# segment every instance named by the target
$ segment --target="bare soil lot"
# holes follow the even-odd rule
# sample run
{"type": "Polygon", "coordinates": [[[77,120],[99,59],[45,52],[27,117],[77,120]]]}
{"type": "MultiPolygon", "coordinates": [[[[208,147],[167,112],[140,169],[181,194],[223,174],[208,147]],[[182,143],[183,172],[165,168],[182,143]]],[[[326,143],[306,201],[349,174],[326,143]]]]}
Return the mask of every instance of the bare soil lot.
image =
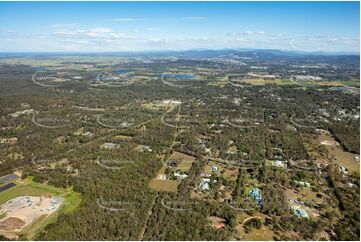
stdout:
{"type": "Polygon", "coordinates": [[[164,180],[154,179],[149,183],[149,187],[153,189],[162,191],[171,192],[176,192],[177,190],[177,188],[180,183],[179,181],[173,180],[164,180]]]}
{"type": "Polygon", "coordinates": [[[60,197],[52,196],[21,196],[9,200],[4,204],[0,208],[0,213],[5,214],[4,218],[0,220],[0,230],[7,230],[5,231],[13,230],[17,231],[21,229],[30,224],[40,217],[44,215],[49,215],[57,210],[60,206],[64,199],[60,197]]]}

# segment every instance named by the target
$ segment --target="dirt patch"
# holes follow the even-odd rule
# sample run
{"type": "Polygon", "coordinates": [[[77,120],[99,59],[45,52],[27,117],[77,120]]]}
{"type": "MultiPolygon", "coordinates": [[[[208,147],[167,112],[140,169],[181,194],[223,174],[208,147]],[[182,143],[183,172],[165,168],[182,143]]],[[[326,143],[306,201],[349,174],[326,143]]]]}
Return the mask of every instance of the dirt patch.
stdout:
{"type": "Polygon", "coordinates": [[[158,180],[154,179],[149,183],[149,187],[155,190],[163,191],[168,192],[176,192],[177,190],[177,188],[180,183],[179,181],[171,180],[158,180]]]}
{"type": "Polygon", "coordinates": [[[159,180],[166,180],[166,175],[164,174],[160,174],[158,175],[157,175],[156,179],[159,180]]]}
{"type": "Polygon", "coordinates": [[[16,217],[10,217],[6,219],[5,220],[0,222],[0,229],[7,230],[11,230],[18,229],[22,228],[25,224],[26,223],[22,220],[16,217]]]}
{"type": "Polygon", "coordinates": [[[208,220],[211,222],[211,226],[216,229],[223,228],[225,225],[225,219],[218,217],[214,216],[210,216],[209,218],[208,216],[208,220]]]}
{"type": "Polygon", "coordinates": [[[6,214],[3,219],[0,219],[0,230],[6,228],[6,230],[18,229],[22,229],[35,221],[39,218],[44,215],[46,216],[51,214],[58,209],[63,201],[63,198],[59,197],[47,196],[42,196],[38,197],[34,196],[21,196],[9,200],[4,204],[0,206],[0,213],[6,214]]]}
{"type": "Polygon", "coordinates": [[[321,141],[321,144],[324,145],[328,145],[332,146],[337,145],[337,143],[329,140],[324,140],[326,141],[321,141]]]}

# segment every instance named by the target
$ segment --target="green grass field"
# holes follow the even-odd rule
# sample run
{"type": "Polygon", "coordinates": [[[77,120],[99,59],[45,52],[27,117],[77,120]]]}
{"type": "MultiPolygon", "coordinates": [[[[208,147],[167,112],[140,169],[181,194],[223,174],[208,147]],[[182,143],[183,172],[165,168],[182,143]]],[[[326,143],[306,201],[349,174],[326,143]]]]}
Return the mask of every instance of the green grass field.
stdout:
{"type": "Polygon", "coordinates": [[[34,222],[26,227],[20,232],[18,234],[20,239],[25,240],[31,240],[36,238],[37,234],[43,230],[48,224],[56,222],[58,215],[62,213],[68,213],[73,211],[80,205],[81,201],[81,195],[75,192],[70,188],[62,189],[64,188],[59,188],[45,184],[37,183],[32,180],[32,176],[25,179],[16,182],[16,186],[0,193],[0,205],[11,199],[16,197],[23,196],[38,196],[51,195],[63,197],[64,201],[59,209],[50,215],[48,216],[45,215],[39,218],[34,222]]]}
{"type": "Polygon", "coordinates": [[[353,81],[343,81],[342,83],[347,86],[354,87],[355,87],[359,88],[360,86],[360,81],[356,80],[351,80],[353,81]]]}

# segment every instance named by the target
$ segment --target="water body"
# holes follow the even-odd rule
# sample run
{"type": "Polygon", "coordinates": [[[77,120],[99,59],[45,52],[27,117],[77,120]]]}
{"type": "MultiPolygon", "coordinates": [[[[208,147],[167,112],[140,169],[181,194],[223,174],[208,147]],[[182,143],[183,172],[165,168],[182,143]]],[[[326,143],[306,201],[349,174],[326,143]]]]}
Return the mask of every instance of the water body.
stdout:
{"type": "Polygon", "coordinates": [[[182,79],[190,79],[196,77],[192,74],[188,74],[180,73],[176,74],[164,73],[165,74],[161,74],[165,77],[172,77],[182,79]]]}
{"type": "Polygon", "coordinates": [[[46,71],[46,68],[39,66],[37,66],[32,68],[36,71],[42,72],[40,71],[46,71]]]}
{"type": "Polygon", "coordinates": [[[115,71],[114,72],[114,73],[119,75],[128,73],[133,72],[135,71],[131,70],[128,70],[120,69],[115,71]]]}

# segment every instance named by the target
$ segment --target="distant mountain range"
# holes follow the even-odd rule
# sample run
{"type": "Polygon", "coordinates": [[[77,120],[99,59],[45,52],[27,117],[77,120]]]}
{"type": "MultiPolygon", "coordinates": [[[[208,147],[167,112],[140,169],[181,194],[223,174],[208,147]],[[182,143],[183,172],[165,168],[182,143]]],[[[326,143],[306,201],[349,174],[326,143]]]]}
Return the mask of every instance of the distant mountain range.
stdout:
{"type": "Polygon", "coordinates": [[[6,52],[0,53],[0,57],[11,57],[28,55],[29,56],[69,55],[105,55],[128,56],[144,56],[163,57],[170,56],[180,58],[220,58],[224,57],[243,58],[254,58],[256,55],[259,58],[263,58],[284,57],[288,57],[325,56],[353,56],[357,57],[361,54],[353,52],[325,52],[321,51],[313,52],[280,50],[276,49],[238,49],[227,48],[223,49],[201,49],[179,50],[180,51],[172,50],[163,50],[141,51],[117,52],[119,51],[109,52],[22,52],[6,52]]]}

